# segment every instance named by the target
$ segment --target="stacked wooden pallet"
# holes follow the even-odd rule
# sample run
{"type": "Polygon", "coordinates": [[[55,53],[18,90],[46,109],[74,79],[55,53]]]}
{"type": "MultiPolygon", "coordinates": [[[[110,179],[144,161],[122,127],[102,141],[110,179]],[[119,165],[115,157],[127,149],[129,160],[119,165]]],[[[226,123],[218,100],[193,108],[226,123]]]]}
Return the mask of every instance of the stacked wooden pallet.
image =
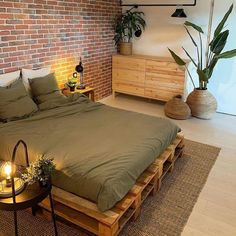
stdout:
{"type": "MultiPolygon", "coordinates": [[[[99,236],[117,236],[126,223],[131,219],[136,219],[140,213],[140,209],[143,201],[151,194],[155,194],[160,188],[163,179],[168,172],[173,170],[175,162],[183,153],[184,141],[183,135],[179,134],[171,145],[157,158],[153,164],[149,166],[138,179],[136,183],[126,196],[110,210],[105,212],[100,212],[98,209],[96,204],[60,189],[53,186],[53,195],[56,214],[64,219],[85,229],[99,236]]],[[[46,200],[42,203],[42,207],[48,210],[50,209],[48,200],[46,200]]]]}

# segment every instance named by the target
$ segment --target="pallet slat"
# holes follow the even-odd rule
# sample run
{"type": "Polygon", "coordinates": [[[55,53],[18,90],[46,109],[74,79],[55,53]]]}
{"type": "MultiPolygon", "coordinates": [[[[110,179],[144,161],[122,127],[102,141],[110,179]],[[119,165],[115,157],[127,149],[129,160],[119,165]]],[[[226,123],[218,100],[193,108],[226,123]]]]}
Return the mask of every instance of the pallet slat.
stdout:
{"type": "Polygon", "coordinates": [[[130,194],[136,196],[141,193],[141,192],[143,188],[144,187],[137,184],[135,184],[133,188],[129,191],[130,194]]]}
{"type": "Polygon", "coordinates": [[[80,212],[84,212],[86,215],[94,217],[97,220],[104,223],[110,225],[114,223],[119,217],[119,215],[111,210],[104,212],[99,211],[96,204],[65,191],[56,187],[53,187],[52,192],[54,200],[61,203],[65,205],[68,205],[75,210],[79,211],[80,212]]]}
{"type": "Polygon", "coordinates": [[[148,167],[147,171],[153,174],[157,173],[159,170],[159,165],[157,164],[152,164],[152,165],[148,167]]]}
{"type": "MultiPolygon", "coordinates": [[[[95,234],[98,234],[98,222],[94,219],[90,217],[71,208],[57,202],[56,205],[54,202],[55,214],[69,221],[74,224],[79,226],[95,234]]],[[[48,199],[45,199],[40,205],[44,208],[49,211],[51,210],[48,199]]]]}
{"type": "Polygon", "coordinates": [[[115,207],[119,209],[124,210],[128,209],[132,204],[134,201],[134,196],[130,196],[128,193],[128,196],[125,196],[124,199],[123,199],[119,202],[117,203],[115,207]]]}
{"type": "Polygon", "coordinates": [[[142,185],[147,185],[152,179],[154,176],[154,174],[152,174],[147,171],[144,171],[146,172],[142,172],[144,173],[138,178],[137,183],[144,184],[142,185]]]}

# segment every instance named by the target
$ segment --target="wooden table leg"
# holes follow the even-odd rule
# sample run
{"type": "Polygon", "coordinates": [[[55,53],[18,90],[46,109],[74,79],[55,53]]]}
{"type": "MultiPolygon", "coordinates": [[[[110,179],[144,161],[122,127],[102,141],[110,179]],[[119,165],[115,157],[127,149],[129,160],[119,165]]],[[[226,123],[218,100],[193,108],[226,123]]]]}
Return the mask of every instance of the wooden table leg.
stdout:
{"type": "Polygon", "coordinates": [[[91,96],[91,99],[94,103],[95,101],[95,97],[94,90],[93,90],[90,92],[91,96]]]}
{"type": "Polygon", "coordinates": [[[50,201],[51,213],[54,226],[55,236],[59,235],[58,234],[57,232],[57,228],[56,221],[54,211],[53,200],[52,199],[51,192],[50,190],[49,197],[50,201]]]}

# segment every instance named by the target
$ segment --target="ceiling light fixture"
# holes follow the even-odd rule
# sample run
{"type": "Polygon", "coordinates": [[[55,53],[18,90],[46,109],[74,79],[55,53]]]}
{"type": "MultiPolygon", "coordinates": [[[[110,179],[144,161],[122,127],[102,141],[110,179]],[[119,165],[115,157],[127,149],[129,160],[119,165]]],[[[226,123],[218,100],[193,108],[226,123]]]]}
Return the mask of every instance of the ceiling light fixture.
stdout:
{"type": "Polygon", "coordinates": [[[177,7],[176,11],[171,15],[171,17],[186,18],[187,16],[185,12],[184,11],[183,7],[185,7],[196,6],[197,0],[193,0],[193,3],[179,4],[180,3],[166,4],[139,4],[133,3],[127,4],[123,4],[123,2],[124,1],[120,0],[120,5],[123,6],[132,6],[132,7],[128,12],[135,8],[138,8],[140,6],[148,7],[149,6],[158,6],[162,7],[164,6],[169,7],[173,6],[177,7]]]}
{"type": "Polygon", "coordinates": [[[177,8],[173,14],[172,13],[171,17],[183,18],[187,18],[187,17],[186,13],[185,13],[183,8],[177,8]]]}
{"type": "Polygon", "coordinates": [[[180,5],[184,7],[187,6],[185,7],[192,6],[196,6],[196,4],[197,0],[191,0],[194,2],[192,3],[187,3],[183,4],[179,3],[167,4],[151,4],[153,3],[149,4],[145,3],[146,4],[139,4],[133,3],[127,4],[123,4],[123,2],[124,1],[120,0],[120,5],[123,6],[178,6],[180,5]]]}

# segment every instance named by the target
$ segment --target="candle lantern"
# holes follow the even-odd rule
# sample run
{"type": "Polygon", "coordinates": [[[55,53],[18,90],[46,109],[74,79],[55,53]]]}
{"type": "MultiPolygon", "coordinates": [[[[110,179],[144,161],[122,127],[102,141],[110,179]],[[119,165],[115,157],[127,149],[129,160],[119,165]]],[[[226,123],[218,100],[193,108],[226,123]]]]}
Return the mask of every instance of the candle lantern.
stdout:
{"type": "Polygon", "coordinates": [[[13,176],[13,180],[15,189],[15,193],[16,195],[20,193],[24,188],[24,183],[22,179],[18,177],[15,176],[16,170],[16,168],[14,164],[10,162],[4,162],[1,164],[0,171],[1,178],[0,187],[0,197],[4,198],[5,197],[12,197],[13,192],[12,189],[12,178],[13,176]]]}
{"type": "Polygon", "coordinates": [[[23,191],[25,186],[24,182],[20,177],[20,173],[17,169],[15,162],[16,150],[17,152],[18,147],[21,143],[24,145],[26,158],[26,162],[27,166],[29,165],[28,158],[28,154],[27,147],[24,141],[20,140],[16,145],[14,148],[11,162],[0,162],[0,198],[7,198],[11,197],[15,198],[15,196],[23,191]]]}

